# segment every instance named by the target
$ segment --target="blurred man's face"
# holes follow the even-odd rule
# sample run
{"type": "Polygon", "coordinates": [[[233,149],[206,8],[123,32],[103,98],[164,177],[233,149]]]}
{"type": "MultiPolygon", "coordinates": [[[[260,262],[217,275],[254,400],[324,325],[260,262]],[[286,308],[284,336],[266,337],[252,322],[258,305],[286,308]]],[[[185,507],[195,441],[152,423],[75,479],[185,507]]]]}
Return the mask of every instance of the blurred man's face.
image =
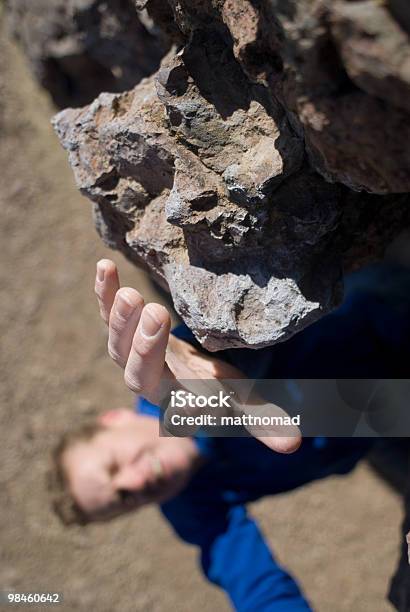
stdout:
{"type": "Polygon", "coordinates": [[[105,414],[100,420],[102,427],[90,440],[76,443],[65,451],[62,459],[63,467],[67,476],[71,493],[78,506],[93,520],[102,520],[135,509],[152,502],[160,503],[176,495],[187,482],[193,466],[192,441],[175,438],[160,437],[158,423],[156,419],[135,414],[126,410],[117,410],[105,414]]]}

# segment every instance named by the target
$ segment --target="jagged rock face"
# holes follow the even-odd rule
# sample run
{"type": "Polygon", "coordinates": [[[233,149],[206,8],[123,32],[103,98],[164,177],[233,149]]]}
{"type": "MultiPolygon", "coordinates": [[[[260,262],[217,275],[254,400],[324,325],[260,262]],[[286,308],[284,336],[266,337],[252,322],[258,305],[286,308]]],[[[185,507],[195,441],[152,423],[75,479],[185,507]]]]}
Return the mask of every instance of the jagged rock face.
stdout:
{"type": "Polygon", "coordinates": [[[408,220],[410,206],[406,195],[389,197],[356,193],[363,190],[379,195],[409,191],[407,113],[402,96],[408,83],[405,65],[407,33],[389,16],[403,40],[394,42],[396,34],[383,33],[374,45],[359,46],[362,29],[376,30],[380,20],[363,19],[360,7],[370,2],[294,2],[282,0],[253,3],[243,0],[170,0],[138,2],[179,44],[164,60],[157,74],[124,95],[103,94],[86,109],[62,111],[53,122],[67,151],[81,191],[95,202],[97,227],[106,242],[149,270],[171,293],[177,311],[207,350],[231,347],[261,347],[284,340],[332,309],[339,302],[343,261],[352,267],[380,253],[384,244],[408,220]],[[383,85],[384,71],[376,65],[374,57],[400,47],[404,60],[389,58],[391,82],[383,85]],[[365,230],[370,234],[367,245],[362,245],[365,230]]]}
{"type": "Polygon", "coordinates": [[[144,77],[154,73],[167,47],[145,19],[145,26],[138,17],[132,0],[6,0],[6,12],[11,29],[22,44],[36,76],[49,92],[58,106],[79,106],[90,102],[102,91],[118,92],[130,89],[144,77]]]}
{"type": "Polygon", "coordinates": [[[374,0],[322,0],[294,2],[282,0],[270,0],[271,12],[278,24],[284,68],[283,78],[274,88],[288,110],[293,111],[303,126],[307,151],[311,165],[328,180],[340,182],[355,190],[363,190],[380,194],[410,192],[410,149],[408,145],[410,136],[409,110],[410,66],[410,46],[408,34],[395,19],[389,8],[389,3],[382,4],[374,0]]]}

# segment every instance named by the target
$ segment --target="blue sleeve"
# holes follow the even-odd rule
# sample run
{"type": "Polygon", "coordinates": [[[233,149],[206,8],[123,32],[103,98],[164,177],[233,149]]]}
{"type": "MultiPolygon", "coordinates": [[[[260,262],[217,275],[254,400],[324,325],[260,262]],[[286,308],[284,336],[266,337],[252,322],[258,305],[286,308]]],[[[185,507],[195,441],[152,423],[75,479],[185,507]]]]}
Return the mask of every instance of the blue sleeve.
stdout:
{"type": "Polygon", "coordinates": [[[215,499],[210,505],[208,495],[194,496],[184,493],[163,506],[162,511],[180,537],[186,541],[200,547],[201,564],[205,574],[210,581],[224,590],[229,597],[236,612],[310,612],[311,608],[302,594],[296,582],[275,560],[254,520],[248,516],[245,507],[241,505],[230,505],[222,500],[215,499]]]}

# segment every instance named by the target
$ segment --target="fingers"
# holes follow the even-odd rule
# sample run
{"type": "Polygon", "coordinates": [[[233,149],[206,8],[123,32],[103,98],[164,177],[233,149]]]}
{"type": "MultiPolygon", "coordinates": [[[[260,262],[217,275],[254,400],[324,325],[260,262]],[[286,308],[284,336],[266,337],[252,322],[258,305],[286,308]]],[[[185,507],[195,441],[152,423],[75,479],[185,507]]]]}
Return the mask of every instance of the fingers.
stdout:
{"type": "Polygon", "coordinates": [[[141,295],[135,289],[127,287],[119,288],[119,280],[116,266],[111,260],[103,259],[98,262],[95,283],[95,289],[100,309],[101,316],[109,327],[108,351],[112,359],[125,370],[124,377],[127,386],[133,391],[144,395],[148,399],[152,399],[163,378],[174,378],[165,362],[165,352],[168,344],[171,321],[170,317],[166,309],[158,304],[150,304],[144,307],[144,301],[141,295]]]}
{"type": "MultiPolygon", "coordinates": [[[[248,431],[253,435],[261,442],[273,450],[280,453],[289,454],[294,452],[300,447],[302,440],[300,429],[296,425],[288,424],[284,425],[280,424],[278,425],[272,425],[265,427],[247,427],[248,431]]],[[[256,414],[259,416],[266,416],[274,419],[281,418],[286,422],[287,413],[280,407],[272,403],[267,403],[258,407],[257,413],[244,410],[250,414],[256,414]]]]}
{"type": "Polygon", "coordinates": [[[137,394],[142,394],[150,401],[156,401],[159,387],[163,377],[173,377],[165,363],[165,353],[168,342],[171,323],[170,315],[164,307],[158,304],[148,304],[143,310],[133,339],[124,374],[124,379],[128,387],[137,394]]]}
{"type": "Polygon", "coordinates": [[[279,453],[289,454],[295,452],[300,446],[302,442],[302,438],[300,435],[296,435],[293,437],[272,437],[256,436],[258,440],[264,444],[271,449],[279,453]]]}
{"type": "Polygon", "coordinates": [[[144,307],[144,301],[141,295],[133,288],[124,287],[118,290],[116,294],[109,318],[109,327],[108,352],[111,358],[124,369],[126,366],[132,344],[133,337],[139,322],[142,311],[144,307]]]}
{"type": "Polygon", "coordinates": [[[287,454],[295,452],[300,446],[302,442],[301,432],[298,426],[292,422],[287,413],[279,406],[272,402],[267,402],[251,387],[247,385],[237,385],[236,389],[238,392],[232,402],[235,411],[239,411],[245,419],[244,425],[249,433],[272,450],[281,453],[287,454]]]}
{"type": "Polygon", "coordinates": [[[101,317],[108,326],[110,313],[113,305],[116,293],[119,288],[119,280],[116,265],[110,259],[102,259],[97,263],[97,267],[95,283],[95,292],[98,300],[101,317]]]}

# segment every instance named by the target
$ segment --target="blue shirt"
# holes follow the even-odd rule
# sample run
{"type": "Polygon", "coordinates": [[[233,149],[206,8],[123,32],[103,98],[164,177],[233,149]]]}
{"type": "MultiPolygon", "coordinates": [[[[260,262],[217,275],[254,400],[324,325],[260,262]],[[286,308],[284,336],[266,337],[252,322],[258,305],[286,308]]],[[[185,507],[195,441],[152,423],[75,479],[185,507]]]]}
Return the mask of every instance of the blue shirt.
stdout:
{"type": "MultiPolygon", "coordinates": [[[[295,581],[275,560],[255,522],[246,512],[246,503],[270,495],[290,490],[309,482],[334,474],[344,474],[350,471],[370,447],[371,439],[325,438],[305,438],[299,450],[289,455],[275,453],[253,438],[198,438],[196,440],[200,451],[209,459],[180,494],[162,506],[162,512],[182,539],[199,547],[202,568],[209,580],[226,591],[235,609],[241,612],[307,612],[311,607],[295,581]]],[[[230,362],[251,378],[324,378],[409,377],[410,318],[410,273],[408,269],[383,265],[371,267],[350,276],[346,288],[346,296],[342,306],[285,343],[259,350],[234,349],[221,352],[217,356],[230,362]]],[[[158,417],[160,409],[141,397],[137,407],[140,412],[158,417]]],[[[173,333],[191,342],[195,342],[188,328],[182,326],[173,333]]]]}

